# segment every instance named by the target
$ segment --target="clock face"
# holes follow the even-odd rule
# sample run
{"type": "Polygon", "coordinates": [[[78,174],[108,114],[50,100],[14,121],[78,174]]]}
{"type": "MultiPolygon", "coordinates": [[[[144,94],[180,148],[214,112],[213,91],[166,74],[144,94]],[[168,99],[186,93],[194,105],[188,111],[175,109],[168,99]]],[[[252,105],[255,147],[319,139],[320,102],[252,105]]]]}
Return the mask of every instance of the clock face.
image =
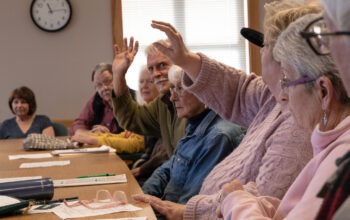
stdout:
{"type": "Polygon", "coordinates": [[[69,0],[33,0],[30,11],[31,17],[36,26],[45,31],[53,32],[58,31],[64,28],[69,22],[71,18],[72,13],[72,9],[69,0]]]}

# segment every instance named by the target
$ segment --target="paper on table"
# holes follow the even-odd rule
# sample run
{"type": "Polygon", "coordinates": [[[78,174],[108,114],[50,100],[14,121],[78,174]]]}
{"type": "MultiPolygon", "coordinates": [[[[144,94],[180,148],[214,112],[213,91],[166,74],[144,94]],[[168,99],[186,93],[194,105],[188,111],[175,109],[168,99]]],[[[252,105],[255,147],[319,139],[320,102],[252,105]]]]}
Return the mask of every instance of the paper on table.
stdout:
{"type": "Polygon", "coordinates": [[[103,146],[94,148],[86,148],[76,149],[58,150],[52,151],[52,154],[56,156],[63,154],[68,154],[85,153],[94,153],[111,152],[116,152],[116,150],[108,146],[104,145],[103,146]]]}
{"type": "Polygon", "coordinates": [[[42,153],[40,154],[29,154],[13,155],[9,155],[9,160],[22,159],[33,159],[46,158],[50,158],[53,156],[49,153],[42,153]]]}
{"type": "Polygon", "coordinates": [[[119,174],[121,175],[111,176],[98,177],[84,178],[67,179],[59,180],[54,180],[54,187],[76,186],[89,185],[107,184],[118,183],[127,183],[127,179],[125,174],[119,174]]]}
{"type": "Polygon", "coordinates": [[[68,160],[64,161],[47,161],[43,162],[29,163],[22,163],[20,166],[20,168],[28,168],[43,167],[60,166],[69,165],[70,163],[70,161],[68,160]]]}
{"type": "Polygon", "coordinates": [[[120,218],[105,218],[103,219],[104,218],[98,219],[94,219],[97,220],[147,220],[147,216],[143,216],[141,217],[136,217],[120,218]]]}
{"type": "Polygon", "coordinates": [[[39,179],[43,178],[41,177],[43,176],[31,176],[29,177],[22,177],[6,178],[0,178],[0,183],[11,182],[26,180],[39,179]]]}
{"type": "MultiPolygon", "coordinates": [[[[56,214],[56,215],[63,219],[72,218],[78,218],[92,216],[101,215],[119,212],[128,211],[138,211],[143,209],[130,204],[118,206],[116,207],[105,209],[89,209],[84,206],[79,206],[71,208],[68,207],[64,204],[61,205],[51,210],[56,214]]],[[[91,203],[88,205],[97,207],[101,204],[95,203],[91,203]]],[[[73,204],[75,202],[73,202],[69,204],[73,204]]]]}

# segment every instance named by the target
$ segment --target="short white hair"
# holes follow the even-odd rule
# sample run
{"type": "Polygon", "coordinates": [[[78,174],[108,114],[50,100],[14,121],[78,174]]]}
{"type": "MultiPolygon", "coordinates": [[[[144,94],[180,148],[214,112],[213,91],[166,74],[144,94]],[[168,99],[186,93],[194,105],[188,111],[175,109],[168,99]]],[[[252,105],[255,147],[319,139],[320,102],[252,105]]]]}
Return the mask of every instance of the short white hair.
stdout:
{"type": "Polygon", "coordinates": [[[172,65],[168,72],[168,78],[169,82],[175,85],[179,83],[180,82],[181,82],[182,77],[184,73],[183,69],[180,67],[176,65],[172,65]]]}
{"type": "Polygon", "coordinates": [[[350,31],[350,4],[349,0],[322,0],[322,1],[324,5],[324,9],[329,17],[333,22],[339,29],[341,31],[350,31]]]}

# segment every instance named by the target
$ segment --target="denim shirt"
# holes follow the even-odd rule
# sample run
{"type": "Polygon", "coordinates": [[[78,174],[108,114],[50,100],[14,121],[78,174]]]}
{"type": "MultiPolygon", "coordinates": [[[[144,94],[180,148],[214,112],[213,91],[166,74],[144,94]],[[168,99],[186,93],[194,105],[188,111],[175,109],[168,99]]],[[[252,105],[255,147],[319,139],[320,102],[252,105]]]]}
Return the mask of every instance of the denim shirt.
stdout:
{"type": "Polygon", "coordinates": [[[184,204],[193,196],[199,193],[203,181],[216,164],[222,160],[238,146],[244,135],[246,129],[227,121],[218,116],[214,111],[210,110],[208,114],[204,117],[200,123],[195,125],[191,124],[188,125],[185,136],[179,142],[176,151],[172,157],[158,169],[151,176],[144,184],[142,188],[144,193],[156,196],[163,199],[178,203],[184,204]]]}

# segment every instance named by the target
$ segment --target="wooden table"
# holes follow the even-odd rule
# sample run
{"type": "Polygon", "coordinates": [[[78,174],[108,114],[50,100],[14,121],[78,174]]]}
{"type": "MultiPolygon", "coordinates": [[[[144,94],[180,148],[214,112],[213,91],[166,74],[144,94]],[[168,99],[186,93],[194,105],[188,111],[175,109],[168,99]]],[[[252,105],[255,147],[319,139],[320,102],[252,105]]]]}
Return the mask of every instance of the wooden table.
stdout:
{"type": "MultiPolygon", "coordinates": [[[[130,203],[142,208],[144,210],[132,212],[124,212],[90,217],[82,219],[111,218],[134,217],[147,216],[149,220],[157,219],[156,218],[152,209],[148,204],[134,202],[130,195],[142,193],[142,190],[126,165],[115,153],[91,153],[71,155],[65,155],[57,157],[40,159],[27,159],[9,160],[8,155],[24,154],[43,153],[52,151],[24,151],[22,145],[23,139],[14,139],[10,140],[0,140],[0,178],[35,176],[49,177],[54,180],[59,179],[69,179],[84,175],[92,175],[109,173],[118,174],[126,174],[128,183],[122,184],[113,184],[86,186],[71,187],[55,188],[54,195],[54,199],[71,197],[79,195],[79,199],[90,199],[95,198],[97,189],[107,189],[112,193],[117,190],[121,190],[125,192],[130,203]],[[64,166],[47,167],[41,168],[19,168],[21,163],[28,162],[55,161],[53,160],[70,160],[70,165],[64,166]]],[[[7,219],[55,219],[61,219],[53,213],[40,214],[8,217],[7,219]]]]}

